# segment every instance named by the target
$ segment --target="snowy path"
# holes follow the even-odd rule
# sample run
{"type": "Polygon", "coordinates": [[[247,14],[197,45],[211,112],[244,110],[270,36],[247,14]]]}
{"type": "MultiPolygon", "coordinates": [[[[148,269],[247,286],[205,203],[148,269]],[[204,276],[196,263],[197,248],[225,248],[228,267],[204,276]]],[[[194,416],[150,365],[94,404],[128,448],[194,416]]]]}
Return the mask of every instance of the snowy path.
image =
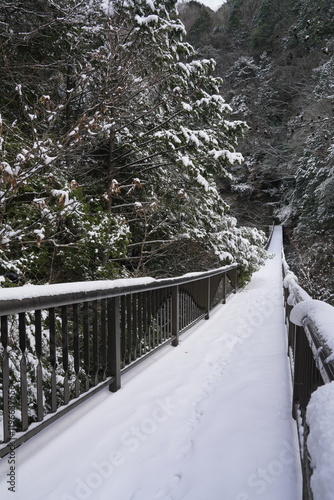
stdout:
{"type": "Polygon", "coordinates": [[[70,500],[77,499],[112,500],[301,500],[301,482],[295,424],[291,417],[290,379],[286,351],[281,290],[281,228],[276,228],[269,251],[276,254],[259,272],[255,273],[251,283],[215,311],[209,321],[204,321],[191,331],[183,335],[177,349],[169,346],[122,377],[122,390],[114,394],[104,390],[46,429],[16,450],[16,494],[7,491],[6,476],[10,467],[5,457],[0,464],[0,499],[32,500],[70,500]]]}

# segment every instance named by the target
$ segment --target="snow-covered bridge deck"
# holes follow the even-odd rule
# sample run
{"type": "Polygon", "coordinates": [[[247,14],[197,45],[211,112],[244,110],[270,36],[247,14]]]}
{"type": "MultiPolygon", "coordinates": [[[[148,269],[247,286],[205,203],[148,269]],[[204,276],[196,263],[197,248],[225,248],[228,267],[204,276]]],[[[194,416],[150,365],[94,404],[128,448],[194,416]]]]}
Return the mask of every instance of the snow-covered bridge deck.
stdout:
{"type": "Polygon", "coordinates": [[[113,394],[105,389],[16,449],[15,494],[8,490],[7,477],[10,465],[6,456],[0,463],[0,499],[63,500],[84,499],[107,500],[301,500],[301,477],[296,426],[291,416],[291,386],[286,344],[281,285],[281,229],[276,227],[269,251],[275,254],[259,272],[255,273],[250,284],[213,312],[209,321],[204,320],[181,337],[179,347],[167,346],[149,359],[123,375],[121,390],[113,394]]]}

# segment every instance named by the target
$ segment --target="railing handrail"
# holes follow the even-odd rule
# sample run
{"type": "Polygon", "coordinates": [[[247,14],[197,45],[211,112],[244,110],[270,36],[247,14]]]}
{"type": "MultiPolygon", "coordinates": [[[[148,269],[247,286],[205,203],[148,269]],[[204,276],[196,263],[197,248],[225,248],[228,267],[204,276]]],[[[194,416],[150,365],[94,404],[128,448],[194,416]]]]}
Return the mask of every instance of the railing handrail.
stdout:
{"type": "Polygon", "coordinates": [[[275,227],[275,221],[273,221],[271,225],[270,227],[269,225],[269,235],[265,244],[264,247],[265,250],[268,250],[269,246],[271,242],[275,227]]]}
{"type": "MultiPolygon", "coordinates": [[[[334,307],[322,301],[313,299],[298,283],[298,278],[291,272],[283,254],[282,262],[285,275],[284,280],[284,287],[289,291],[289,295],[286,300],[287,304],[291,307],[290,311],[289,321],[298,326],[302,326],[309,343],[315,361],[324,383],[330,382],[334,380],[334,367],[327,362],[328,358],[333,354],[333,351],[326,341],[323,334],[323,328],[310,312],[313,304],[319,303],[327,307],[330,312],[334,315],[334,307]],[[301,307],[297,305],[304,302],[303,313],[300,314],[301,307]],[[296,314],[298,308],[298,320],[296,314]]],[[[333,330],[334,328],[334,320],[333,322],[333,330]]]]}
{"type": "Polygon", "coordinates": [[[86,399],[107,386],[113,393],[121,387],[121,375],[168,343],[176,347],[179,342],[179,335],[202,319],[209,319],[211,310],[219,304],[225,303],[230,291],[237,291],[238,264],[234,263],[216,269],[163,279],[139,278],[29,286],[0,290],[0,349],[2,353],[2,393],[3,437],[0,442],[0,458],[9,452],[13,443],[17,446],[28,439],[86,399]],[[11,423],[11,405],[17,406],[19,416],[11,423]],[[11,387],[21,388],[12,404],[11,387]],[[15,361],[15,378],[13,374],[12,357],[15,361]]]}
{"type": "Polygon", "coordinates": [[[75,282],[46,285],[28,285],[12,288],[0,288],[0,315],[6,315],[13,314],[52,307],[64,306],[76,303],[80,303],[107,298],[147,291],[155,290],[169,286],[176,286],[212,277],[224,272],[236,269],[238,266],[237,262],[223,267],[201,272],[188,273],[182,276],[157,279],[148,277],[144,278],[124,278],[112,280],[100,280],[88,282],[75,282]]]}
{"type": "Polygon", "coordinates": [[[298,279],[291,271],[285,259],[283,248],[282,255],[284,298],[288,338],[288,347],[291,367],[293,386],[293,398],[292,407],[293,415],[297,422],[298,432],[302,425],[303,433],[299,435],[303,481],[303,500],[313,500],[313,493],[311,487],[312,468],[307,443],[309,429],[307,419],[307,407],[312,393],[319,387],[334,380],[334,366],[333,349],[328,344],[325,337],[323,327],[312,312],[312,306],[317,303],[321,303],[322,308],[326,305],[326,313],[329,309],[334,319],[334,308],[322,301],[314,300],[298,283],[298,279]]]}

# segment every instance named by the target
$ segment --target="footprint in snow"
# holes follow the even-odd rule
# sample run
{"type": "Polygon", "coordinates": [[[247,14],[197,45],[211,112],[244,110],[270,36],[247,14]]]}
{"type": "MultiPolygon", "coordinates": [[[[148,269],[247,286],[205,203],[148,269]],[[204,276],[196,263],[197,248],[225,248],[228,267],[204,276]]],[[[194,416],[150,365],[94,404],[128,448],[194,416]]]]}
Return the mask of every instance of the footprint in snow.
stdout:
{"type": "Polygon", "coordinates": [[[165,489],[159,489],[155,495],[153,500],[173,500],[174,497],[172,495],[172,489],[178,485],[180,483],[182,479],[182,473],[178,473],[173,476],[169,482],[169,483],[165,489]]]}

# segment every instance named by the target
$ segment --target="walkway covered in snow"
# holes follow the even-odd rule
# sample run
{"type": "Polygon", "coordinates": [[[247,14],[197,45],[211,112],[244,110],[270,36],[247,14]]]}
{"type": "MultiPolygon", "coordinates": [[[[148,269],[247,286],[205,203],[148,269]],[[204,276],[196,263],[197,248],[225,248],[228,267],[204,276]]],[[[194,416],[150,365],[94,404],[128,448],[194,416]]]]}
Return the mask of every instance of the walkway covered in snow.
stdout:
{"type": "Polygon", "coordinates": [[[16,450],[16,493],[8,491],[7,477],[9,466],[6,456],[0,463],[0,499],[33,500],[71,500],[75,499],[116,500],[301,500],[301,481],[296,426],[291,416],[291,386],[283,312],[281,265],[281,229],[276,227],[269,251],[274,255],[259,272],[255,273],[250,284],[213,312],[209,321],[204,320],[181,337],[179,347],[167,346],[122,377],[122,389],[114,394],[105,389],[66,415],[16,450]]]}

